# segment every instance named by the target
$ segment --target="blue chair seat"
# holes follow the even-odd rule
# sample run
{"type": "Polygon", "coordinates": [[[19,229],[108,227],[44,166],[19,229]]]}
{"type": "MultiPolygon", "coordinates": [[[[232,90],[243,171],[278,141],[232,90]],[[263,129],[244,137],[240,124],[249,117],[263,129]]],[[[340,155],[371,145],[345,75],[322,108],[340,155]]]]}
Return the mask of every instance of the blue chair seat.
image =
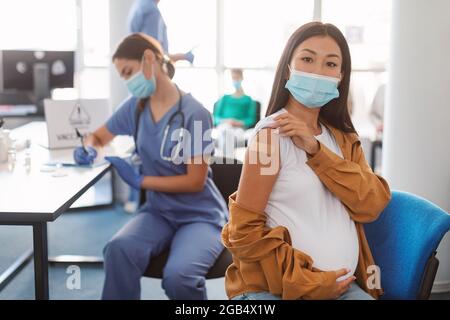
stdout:
{"type": "Polygon", "coordinates": [[[392,199],[376,221],[369,224],[364,225],[367,239],[376,264],[380,267],[381,275],[381,286],[386,293],[380,299],[428,299],[430,295],[439,262],[435,256],[436,250],[441,240],[450,228],[450,215],[442,209],[429,201],[410,193],[398,191],[392,191],[392,199]]]}

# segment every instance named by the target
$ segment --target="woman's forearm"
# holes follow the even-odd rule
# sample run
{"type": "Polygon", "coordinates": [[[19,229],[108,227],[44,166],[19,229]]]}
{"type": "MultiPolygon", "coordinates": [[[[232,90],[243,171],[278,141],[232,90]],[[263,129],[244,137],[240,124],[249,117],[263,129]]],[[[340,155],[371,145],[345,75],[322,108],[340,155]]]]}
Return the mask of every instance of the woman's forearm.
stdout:
{"type": "Polygon", "coordinates": [[[185,175],[167,176],[145,176],[142,182],[142,187],[145,189],[152,190],[160,192],[177,193],[188,193],[199,192],[203,190],[205,183],[205,179],[201,179],[197,177],[193,177],[186,174],[185,175]]]}

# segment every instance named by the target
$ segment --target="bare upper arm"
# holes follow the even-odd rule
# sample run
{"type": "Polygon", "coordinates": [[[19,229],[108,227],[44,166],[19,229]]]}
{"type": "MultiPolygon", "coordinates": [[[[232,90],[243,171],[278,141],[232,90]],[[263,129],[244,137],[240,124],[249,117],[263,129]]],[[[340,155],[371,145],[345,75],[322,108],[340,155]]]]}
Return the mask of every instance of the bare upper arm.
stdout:
{"type": "Polygon", "coordinates": [[[279,135],[274,132],[274,129],[267,128],[259,131],[255,138],[247,148],[237,195],[236,201],[242,205],[260,212],[265,210],[266,205],[278,175],[280,168],[279,135]]]}

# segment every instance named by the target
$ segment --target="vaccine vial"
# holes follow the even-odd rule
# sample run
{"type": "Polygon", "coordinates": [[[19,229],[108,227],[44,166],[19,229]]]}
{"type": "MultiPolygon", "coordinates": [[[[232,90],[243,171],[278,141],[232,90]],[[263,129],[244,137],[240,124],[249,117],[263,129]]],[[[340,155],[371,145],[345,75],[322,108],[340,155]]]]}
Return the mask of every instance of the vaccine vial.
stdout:
{"type": "Polygon", "coordinates": [[[6,137],[2,135],[0,135],[0,163],[2,163],[7,162],[8,158],[8,147],[6,139],[6,137]]]}
{"type": "Polygon", "coordinates": [[[8,164],[8,170],[11,171],[14,169],[16,161],[16,150],[13,148],[12,148],[8,150],[8,154],[7,158],[8,164]]]}
{"type": "Polygon", "coordinates": [[[29,151],[26,151],[24,162],[24,166],[26,171],[28,172],[26,173],[29,173],[31,169],[31,155],[29,151]]]}

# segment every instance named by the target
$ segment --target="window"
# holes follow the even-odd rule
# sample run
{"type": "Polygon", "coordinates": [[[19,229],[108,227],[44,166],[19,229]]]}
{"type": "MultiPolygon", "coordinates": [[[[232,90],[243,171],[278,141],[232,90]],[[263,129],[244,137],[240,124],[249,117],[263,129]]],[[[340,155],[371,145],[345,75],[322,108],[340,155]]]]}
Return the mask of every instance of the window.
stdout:
{"type": "Polygon", "coordinates": [[[26,49],[49,50],[75,50],[77,42],[77,13],[75,0],[41,0],[37,1],[33,0],[16,0],[12,1],[2,1],[0,4],[0,29],[1,49],[26,49]]]}
{"type": "Polygon", "coordinates": [[[80,61],[79,76],[79,95],[84,98],[109,98],[109,70],[111,62],[110,60],[109,33],[109,0],[78,0],[81,6],[81,24],[82,28],[81,39],[79,39],[79,49],[83,55],[80,61]]]}
{"type": "Polygon", "coordinates": [[[351,49],[353,69],[384,69],[388,56],[389,40],[390,0],[372,0],[368,1],[348,0],[335,1],[331,0],[322,0],[322,21],[335,24],[345,35],[351,49]]]}
{"type": "Polygon", "coordinates": [[[169,47],[171,52],[185,52],[193,46],[198,45],[194,50],[196,58],[193,68],[186,63],[178,63],[175,79],[184,89],[190,91],[211,111],[214,103],[223,93],[232,92],[231,80],[229,68],[240,67],[244,69],[244,88],[246,93],[262,103],[261,115],[265,114],[271,91],[275,69],[287,39],[296,28],[313,19],[313,14],[319,8],[320,21],[334,23],[345,35],[351,49],[353,69],[351,84],[351,91],[353,106],[353,119],[358,130],[363,132],[370,131],[369,113],[373,97],[378,87],[385,82],[389,44],[390,0],[370,0],[366,1],[352,0],[281,0],[276,2],[267,0],[248,0],[244,1],[232,0],[196,0],[190,1],[172,0],[160,2],[159,6],[168,28],[169,47]]]}
{"type": "MultiPolygon", "coordinates": [[[[245,92],[261,103],[261,117],[265,114],[270,96],[276,66],[286,43],[293,31],[303,24],[312,20],[314,2],[310,0],[282,0],[278,1],[258,0],[250,0],[242,1],[226,0],[224,4],[224,62],[225,69],[240,67],[244,68],[244,80],[243,85],[245,92]]],[[[230,72],[222,74],[225,92],[232,92],[230,72]]]]}
{"type": "Polygon", "coordinates": [[[216,1],[206,0],[172,0],[170,1],[161,1],[158,5],[164,20],[167,26],[169,49],[170,53],[175,53],[186,52],[192,49],[195,56],[194,65],[196,67],[191,67],[188,62],[184,61],[177,62],[174,81],[178,83],[182,89],[193,94],[210,112],[219,94],[218,85],[218,75],[216,59],[217,51],[217,24],[216,1]]]}
{"type": "Polygon", "coordinates": [[[369,114],[374,96],[379,86],[386,82],[386,65],[388,60],[390,31],[389,33],[390,21],[390,12],[391,0],[372,0],[368,1],[348,0],[335,1],[331,0],[322,0],[322,21],[335,24],[345,35],[350,48],[352,59],[352,69],[351,90],[353,101],[353,111],[352,118],[356,128],[362,135],[369,135],[373,134],[373,129],[369,119],[369,114]]]}
{"type": "MultiPolygon", "coordinates": [[[[353,118],[358,129],[370,123],[368,115],[373,97],[379,85],[385,82],[389,43],[390,0],[340,0],[281,0],[277,1],[263,0],[172,0],[159,2],[159,7],[167,26],[170,53],[186,52],[193,49],[195,59],[193,67],[186,62],[178,62],[175,79],[181,88],[191,93],[211,111],[216,100],[224,94],[232,91],[229,68],[240,67],[244,69],[244,88],[247,94],[262,103],[261,115],[265,113],[271,90],[275,69],[287,39],[296,28],[313,19],[314,12],[325,22],[332,22],[344,33],[350,46],[353,68],[351,87],[353,102],[353,118]]],[[[15,0],[0,2],[0,28],[1,48],[19,49],[74,50],[83,54],[78,57],[76,83],[79,96],[91,98],[109,98],[109,77],[110,59],[109,36],[109,0],[15,0]]]]}
{"type": "Polygon", "coordinates": [[[110,63],[109,48],[109,5],[108,0],[82,0],[82,8],[81,12],[83,30],[82,34],[83,62],[84,66],[89,67],[109,67],[110,63]]]}
{"type": "Polygon", "coordinates": [[[108,0],[97,0],[93,1],[83,0],[16,0],[0,2],[0,49],[65,50],[76,50],[76,66],[75,83],[79,93],[68,90],[55,90],[57,98],[67,97],[72,98],[77,96],[95,98],[107,98],[109,94],[109,79],[108,75],[109,59],[109,21],[108,0]],[[78,56],[81,51],[83,56],[78,56]],[[81,27],[82,33],[78,33],[81,27]]]}
{"type": "MultiPolygon", "coordinates": [[[[171,0],[169,1],[161,1],[158,5],[164,20],[167,26],[169,49],[170,53],[175,53],[186,52],[192,49],[195,55],[195,63],[196,67],[215,67],[216,63],[216,1],[210,0],[171,0]]],[[[187,67],[188,62],[178,63],[187,67]]]]}
{"type": "Polygon", "coordinates": [[[241,67],[245,69],[245,75],[244,87],[247,93],[262,103],[262,114],[264,114],[273,81],[274,70],[286,42],[292,31],[304,23],[311,20],[313,15],[313,0],[282,0],[275,2],[267,0],[248,0],[244,1],[230,0],[194,0],[190,1],[178,0],[160,1],[159,7],[168,28],[169,49],[171,53],[187,51],[194,46],[195,61],[192,68],[186,63],[177,63],[177,69],[175,79],[183,89],[192,92],[211,112],[215,101],[223,94],[231,91],[231,83],[229,69],[235,67],[241,67]]]}
{"type": "Polygon", "coordinates": [[[245,67],[265,69],[274,68],[277,64],[287,40],[293,31],[303,24],[312,20],[313,12],[313,1],[307,0],[281,0],[277,1],[261,0],[253,0],[239,1],[229,0],[224,2],[224,64],[228,67],[245,67]]]}
{"type": "Polygon", "coordinates": [[[204,107],[211,111],[214,103],[217,99],[218,95],[217,82],[217,74],[215,70],[209,68],[205,69],[189,68],[177,68],[175,74],[174,81],[179,85],[181,89],[186,91],[190,93],[198,100],[204,105],[204,107]]]}

